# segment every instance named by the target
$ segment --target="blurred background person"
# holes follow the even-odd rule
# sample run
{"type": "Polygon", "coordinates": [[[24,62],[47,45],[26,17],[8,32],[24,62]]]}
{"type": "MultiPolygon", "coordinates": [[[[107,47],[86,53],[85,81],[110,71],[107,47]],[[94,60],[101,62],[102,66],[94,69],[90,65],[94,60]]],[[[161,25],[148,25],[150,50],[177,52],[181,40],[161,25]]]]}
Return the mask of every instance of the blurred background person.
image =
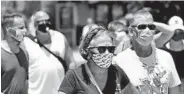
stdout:
{"type": "Polygon", "coordinates": [[[87,20],[87,24],[83,27],[82,33],[82,37],[84,37],[88,32],[91,28],[91,26],[95,25],[95,24],[92,18],[88,18],[87,20]]]}
{"type": "MultiPolygon", "coordinates": [[[[169,34],[162,37],[162,39],[157,41],[156,44],[157,47],[165,50],[169,52],[172,56],[174,60],[176,67],[178,73],[181,79],[182,83],[181,87],[181,91],[184,92],[184,76],[182,72],[184,71],[183,65],[184,47],[184,31],[183,20],[178,16],[174,16],[170,18],[168,22],[168,25],[161,23],[159,24],[163,24],[158,26],[160,26],[159,30],[163,32],[164,31],[169,34]]],[[[156,34],[158,35],[161,33],[156,34]]]]}
{"type": "Polygon", "coordinates": [[[63,92],[66,94],[78,94],[82,92],[86,94],[133,94],[133,92],[130,86],[129,80],[124,72],[118,66],[110,64],[112,63],[113,54],[115,49],[113,37],[109,35],[106,29],[102,27],[96,27],[88,32],[84,39],[81,42],[80,47],[79,45],[81,56],[82,54],[83,58],[87,60],[87,63],[83,64],[79,67],[77,69],[71,70],[67,73],[60,87],[60,94],[63,94],[63,92]]]}
{"type": "Polygon", "coordinates": [[[39,11],[32,15],[31,23],[29,23],[33,25],[30,30],[36,30],[34,31],[30,31],[31,33],[36,35],[29,35],[29,39],[27,36],[24,40],[24,44],[29,56],[29,94],[57,94],[58,92],[59,87],[64,77],[66,71],[70,68],[75,68],[75,61],[74,61],[72,52],[68,43],[64,35],[54,30],[50,29],[50,25],[51,25],[49,16],[46,12],[42,11],[39,11]],[[65,62],[61,62],[57,57],[61,57],[65,62]],[[64,63],[65,64],[67,65],[65,67],[64,63]]]}
{"type": "Polygon", "coordinates": [[[108,30],[110,34],[112,34],[116,42],[116,47],[115,54],[117,54],[129,47],[130,47],[130,41],[128,35],[127,37],[128,32],[128,28],[126,24],[126,20],[122,21],[124,20],[117,20],[110,22],[108,25],[108,30]]]}
{"type": "Polygon", "coordinates": [[[24,20],[22,16],[16,13],[12,13],[10,14],[5,14],[2,19],[1,21],[2,31],[4,35],[3,39],[1,41],[1,92],[4,94],[27,94],[28,89],[27,91],[28,83],[27,84],[28,77],[28,59],[24,50],[21,45],[22,42],[27,31],[24,20]]]}
{"type": "Polygon", "coordinates": [[[115,62],[123,69],[129,78],[131,83],[136,87],[139,93],[137,94],[180,94],[179,90],[179,86],[181,83],[177,72],[171,55],[167,52],[159,49],[154,46],[153,42],[154,32],[156,28],[154,24],[153,18],[151,14],[147,11],[143,9],[141,9],[135,13],[129,27],[129,33],[131,37],[132,47],[125,50],[118,54],[116,58],[114,58],[115,62]]]}

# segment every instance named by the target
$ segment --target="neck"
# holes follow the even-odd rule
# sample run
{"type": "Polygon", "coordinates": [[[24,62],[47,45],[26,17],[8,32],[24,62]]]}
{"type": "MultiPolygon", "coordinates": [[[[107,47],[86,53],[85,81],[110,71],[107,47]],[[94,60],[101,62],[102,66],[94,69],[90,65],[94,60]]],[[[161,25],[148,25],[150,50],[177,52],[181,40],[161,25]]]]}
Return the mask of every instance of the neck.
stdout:
{"type": "Polygon", "coordinates": [[[105,69],[98,67],[91,59],[87,64],[90,70],[94,77],[99,77],[104,76],[102,77],[107,76],[108,72],[108,69],[105,69]]]}
{"type": "Polygon", "coordinates": [[[133,44],[133,48],[138,56],[141,57],[146,57],[150,56],[152,52],[152,48],[151,44],[147,46],[144,46],[136,42],[131,43],[133,44]]]}
{"type": "Polygon", "coordinates": [[[13,40],[14,39],[7,39],[7,42],[9,47],[13,54],[14,53],[18,53],[20,49],[19,50],[19,46],[17,42],[16,44],[13,40]]]}
{"type": "Polygon", "coordinates": [[[180,51],[184,50],[184,45],[183,40],[178,41],[170,40],[170,42],[169,47],[170,45],[169,49],[175,51],[180,51]]]}

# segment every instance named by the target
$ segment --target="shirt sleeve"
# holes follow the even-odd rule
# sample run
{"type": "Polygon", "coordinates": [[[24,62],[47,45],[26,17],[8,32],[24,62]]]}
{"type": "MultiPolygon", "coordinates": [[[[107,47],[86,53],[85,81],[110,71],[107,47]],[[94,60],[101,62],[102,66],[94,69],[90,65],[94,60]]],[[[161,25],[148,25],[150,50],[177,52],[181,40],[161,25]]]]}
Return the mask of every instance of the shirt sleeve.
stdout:
{"type": "Polygon", "coordinates": [[[169,58],[168,56],[169,60],[168,59],[169,64],[168,65],[170,66],[171,74],[169,85],[170,88],[180,85],[181,83],[180,79],[175,66],[172,56],[169,54],[169,58]]]}
{"type": "Polygon", "coordinates": [[[65,76],[63,81],[62,81],[61,85],[59,89],[59,91],[61,91],[67,94],[74,94],[75,89],[76,85],[76,84],[75,80],[76,82],[75,76],[73,70],[69,70],[65,76]]]}

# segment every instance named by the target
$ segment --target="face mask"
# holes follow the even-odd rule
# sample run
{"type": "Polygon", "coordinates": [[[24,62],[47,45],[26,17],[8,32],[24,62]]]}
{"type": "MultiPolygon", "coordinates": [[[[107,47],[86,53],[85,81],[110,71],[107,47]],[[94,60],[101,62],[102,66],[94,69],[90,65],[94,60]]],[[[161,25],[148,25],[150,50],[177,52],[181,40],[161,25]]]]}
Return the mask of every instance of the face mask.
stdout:
{"type": "Polygon", "coordinates": [[[184,31],[179,29],[175,30],[175,33],[172,38],[174,41],[179,41],[183,39],[184,39],[184,31]]]}
{"type": "Polygon", "coordinates": [[[15,40],[19,42],[23,41],[25,34],[26,31],[22,30],[18,31],[13,29],[9,29],[11,30],[9,31],[11,35],[11,37],[15,40]],[[14,32],[15,32],[15,34],[11,34],[14,32]]]}
{"type": "Polygon", "coordinates": [[[136,41],[140,44],[144,46],[148,46],[150,43],[151,45],[151,43],[153,39],[153,33],[154,35],[153,31],[147,30],[143,30],[145,31],[139,31],[137,34],[137,36],[136,41]]]}
{"type": "Polygon", "coordinates": [[[38,26],[38,30],[44,33],[45,33],[49,30],[50,26],[49,24],[39,24],[38,26]]]}
{"type": "Polygon", "coordinates": [[[110,66],[112,62],[113,54],[111,53],[104,53],[102,54],[94,54],[92,55],[92,59],[95,63],[95,64],[101,68],[109,68],[109,66],[110,66]]]}

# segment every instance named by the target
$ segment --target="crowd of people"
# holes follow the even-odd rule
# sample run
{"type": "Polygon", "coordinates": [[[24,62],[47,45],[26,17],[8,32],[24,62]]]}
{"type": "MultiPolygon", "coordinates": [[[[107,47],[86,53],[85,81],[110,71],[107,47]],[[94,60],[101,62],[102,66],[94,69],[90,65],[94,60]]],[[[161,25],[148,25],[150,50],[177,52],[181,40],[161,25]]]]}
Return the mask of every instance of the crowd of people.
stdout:
{"type": "Polygon", "coordinates": [[[95,23],[89,18],[90,23],[84,27],[79,48],[79,52],[81,55],[87,62],[78,66],[79,62],[75,61],[72,50],[65,36],[61,33],[50,28],[51,24],[49,15],[43,11],[38,11],[31,16],[29,25],[26,27],[23,16],[17,13],[12,13],[3,15],[1,22],[3,38],[1,40],[1,94],[184,94],[184,68],[182,63],[184,52],[184,27],[182,18],[178,16],[174,16],[170,18],[167,24],[160,22],[155,22],[152,15],[148,10],[143,8],[135,12],[129,20],[121,19],[110,22],[107,27],[102,26],[95,23]]]}

